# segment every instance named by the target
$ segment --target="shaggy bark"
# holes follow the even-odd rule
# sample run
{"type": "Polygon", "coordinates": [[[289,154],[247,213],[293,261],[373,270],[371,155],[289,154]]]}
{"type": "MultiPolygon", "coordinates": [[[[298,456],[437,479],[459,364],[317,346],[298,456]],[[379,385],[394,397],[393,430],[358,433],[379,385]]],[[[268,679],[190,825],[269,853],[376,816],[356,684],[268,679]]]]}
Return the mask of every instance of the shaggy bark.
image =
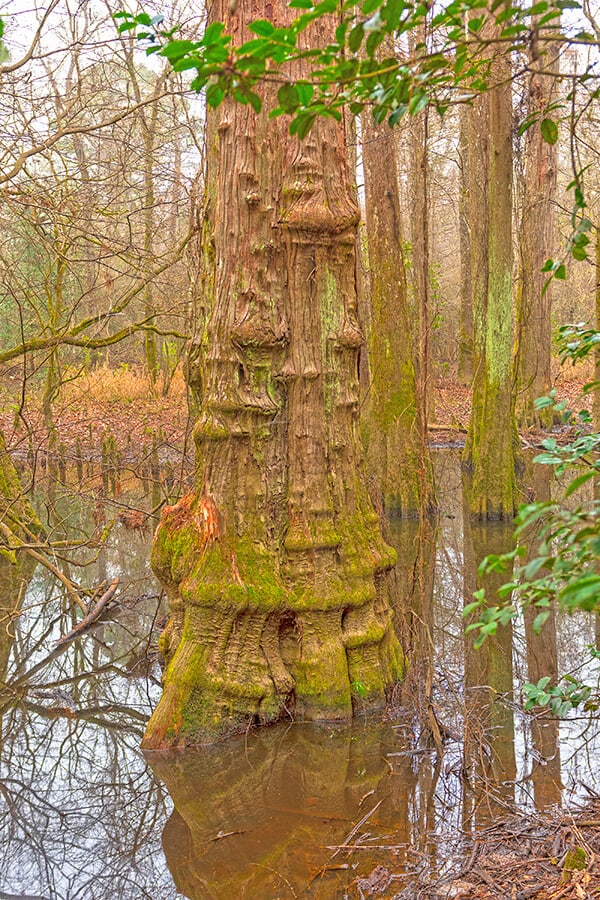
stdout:
{"type": "MultiPolygon", "coordinates": [[[[167,660],[163,696],[146,730],[145,748],[210,742],[245,728],[252,722],[271,722],[287,714],[306,719],[350,718],[354,710],[382,705],[387,689],[401,676],[401,652],[392,624],[385,577],[396,556],[382,539],[377,517],[369,501],[359,455],[357,362],[362,337],[357,321],[354,254],[358,212],[350,191],[343,126],[331,120],[319,121],[302,144],[287,135],[287,122],[254,114],[248,107],[225,102],[214,115],[214,142],[209,148],[207,185],[215,188],[211,249],[214,261],[201,356],[202,407],[194,431],[201,474],[197,490],[163,512],[153,547],[153,566],[169,594],[171,619],[160,641],[167,660]]],[[[218,2],[213,12],[240,41],[247,37],[247,23],[261,17],[283,25],[292,13],[282,5],[240,3],[235,14],[218,2]]],[[[317,23],[311,41],[330,41],[329,24],[317,23]]]]}

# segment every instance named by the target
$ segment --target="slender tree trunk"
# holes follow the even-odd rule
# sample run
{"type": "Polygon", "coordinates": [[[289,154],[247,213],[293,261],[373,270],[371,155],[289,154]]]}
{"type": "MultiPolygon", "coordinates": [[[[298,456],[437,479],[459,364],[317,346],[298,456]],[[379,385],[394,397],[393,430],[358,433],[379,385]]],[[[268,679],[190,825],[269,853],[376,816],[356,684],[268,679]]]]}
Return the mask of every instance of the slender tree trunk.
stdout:
{"type": "MultiPolygon", "coordinates": [[[[356,262],[356,283],[358,302],[358,317],[360,326],[366,337],[366,344],[359,351],[359,376],[361,423],[364,445],[368,446],[368,436],[364,433],[369,429],[371,396],[371,380],[368,348],[371,344],[371,308],[368,266],[368,256],[365,238],[365,226],[363,222],[357,233],[355,254],[356,262]]],[[[344,121],[348,151],[351,188],[353,198],[357,206],[359,205],[359,193],[357,181],[358,171],[358,138],[357,118],[348,111],[344,109],[344,121]]]]}
{"type": "MultiPolygon", "coordinates": [[[[391,623],[386,577],[396,555],[385,543],[367,491],[358,436],[358,352],[363,339],[358,325],[354,254],[358,211],[351,197],[343,124],[319,120],[303,143],[288,137],[286,121],[255,115],[249,107],[226,102],[215,113],[214,141],[209,150],[207,186],[215,185],[213,291],[203,336],[201,413],[194,431],[201,471],[197,490],[163,512],[153,547],[153,566],[168,592],[172,618],[160,642],[167,660],[163,696],[147,728],[145,748],[208,742],[244,729],[254,722],[269,722],[291,714],[305,719],[347,719],[355,710],[380,705],[402,671],[401,651],[391,623]]],[[[262,17],[284,25],[294,12],[255,1],[239,3],[236,11],[218,2],[212,12],[240,41],[248,37],[246,23],[262,17]]],[[[309,38],[321,44],[331,40],[330,23],[318,22],[309,38]]]]}
{"type": "Polygon", "coordinates": [[[472,142],[476,140],[471,128],[474,118],[472,110],[464,104],[459,111],[459,153],[460,175],[459,214],[459,234],[461,269],[459,341],[458,352],[458,379],[461,384],[471,385],[473,380],[473,296],[471,261],[471,220],[472,204],[469,199],[473,181],[471,173],[472,153],[472,142]]]}
{"type": "MultiPolygon", "coordinates": [[[[54,416],[54,404],[58,397],[61,384],[60,348],[58,344],[49,351],[42,402],[42,412],[48,441],[47,468],[47,494],[50,507],[54,505],[55,492],[58,481],[58,462],[59,438],[54,416]]],[[[48,328],[53,335],[58,334],[62,324],[63,313],[64,285],[67,265],[66,240],[59,225],[54,227],[54,250],[55,260],[53,269],[47,283],[46,292],[48,308],[48,328]]]]}
{"type": "Polygon", "coordinates": [[[418,395],[411,338],[398,185],[396,138],[386,122],[376,125],[369,110],[362,118],[362,142],[370,284],[370,352],[371,372],[368,449],[369,468],[388,515],[417,516],[422,503],[431,503],[431,467],[427,445],[424,392],[418,395]]]}
{"type": "MultiPolygon", "coordinates": [[[[154,264],[154,210],[155,202],[154,179],[154,152],[157,133],[159,107],[157,99],[161,92],[164,84],[163,77],[156,80],[154,98],[149,119],[144,113],[142,117],[142,125],[144,148],[144,229],[143,249],[146,273],[151,272],[154,264]]],[[[144,334],[144,352],[147,374],[153,387],[158,377],[160,366],[156,334],[148,329],[144,334]]],[[[144,317],[150,319],[157,313],[152,281],[147,281],[144,290],[144,317]]]]}
{"type": "MultiPolygon", "coordinates": [[[[552,423],[552,409],[536,410],[534,403],[536,398],[547,394],[551,384],[551,283],[544,289],[548,274],[541,271],[545,261],[554,256],[555,240],[555,201],[557,178],[557,148],[543,139],[539,120],[526,133],[525,190],[520,244],[521,260],[521,280],[517,306],[516,391],[516,413],[518,425],[522,427],[543,427],[552,423]]],[[[542,59],[531,58],[533,69],[544,68],[544,74],[534,71],[530,76],[528,95],[528,115],[538,113],[541,117],[552,100],[555,76],[547,72],[558,72],[558,49],[553,44],[542,59]]]]}
{"type": "Polygon", "coordinates": [[[473,124],[480,136],[474,147],[474,157],[470,168],[473,206],[470,219],[478,224],[478,240],[471,240],[472,280],[474,304],[474,336],[475,370],[472,411],[464,457],[465,467],[470,476],[469,496],[471,513],[483,518],[512,518],[517,505],[515,467],[516,428],[514,422],[511,369],[513,327],[512,282],[513,255],[512,246],[512,94],[510,60],[497,55],[491,65],[493,87],[474,102],[473,124]]]}

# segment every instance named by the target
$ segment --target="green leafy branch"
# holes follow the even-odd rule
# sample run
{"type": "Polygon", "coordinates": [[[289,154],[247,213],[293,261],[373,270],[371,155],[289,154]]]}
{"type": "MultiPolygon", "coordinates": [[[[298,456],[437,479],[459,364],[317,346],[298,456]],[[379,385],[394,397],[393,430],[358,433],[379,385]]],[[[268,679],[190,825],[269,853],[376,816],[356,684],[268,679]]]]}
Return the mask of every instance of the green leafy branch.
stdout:
{"type": "MultiPolygon", "coordinates": [[[[508,3],[489,5],[488,0],[453,0],[431,15],[429,3],[406,0],[365,0],[357,5],[354,0],[292,0],[288,7],[302,11],[287,27],[278,27],[264,18],[248,25],[253,37],[236,47],[221,22],[210,24],[199,41],[180,39],[177,27],[165,29],[163,17],[123,11],[114,14],[120,32],[135,31],[138,39],[147,43],[146,53],[164,56],[176,71],[193,70],[192,91],[206,91],[207,104],[216,108],[227,95],[260,111],[263,101],[256,89],[259,82],[274,81],[280,84],[271,116],[290,115],[290,132],[304,138],[319,115],[339,117],[341,108],[347,106],[354,115],[370,106],[376,121],[394,125],[405,115],[415,115],[430,103],[442,114],[452,102],[466,102],[489,86],[491,59],[499,45],[518,55],[534,41],[564,40],[558,27],[562,9],[576,5],[574,0],[544,0],[525,7],[508,3]],[[397,39],[426,25],[435,40],[417,43],[410,58],[380,53],[387,37],[397,39]],[[334,40],[325,46],[306,46],[298,39],[316,19],[335,17],[334,40]],[[308,60],[308,74],[294,79],[292,62],[308,60]],[[531,33],[531,16],[537,17],[536,34],[531,33]]],[[[558,127],[549,110],[541,124],[543,138],[553,144],[558,137],[558,127]]],[[[593,43],[593,36],[580,33],[574,40],[593,43]]]]}

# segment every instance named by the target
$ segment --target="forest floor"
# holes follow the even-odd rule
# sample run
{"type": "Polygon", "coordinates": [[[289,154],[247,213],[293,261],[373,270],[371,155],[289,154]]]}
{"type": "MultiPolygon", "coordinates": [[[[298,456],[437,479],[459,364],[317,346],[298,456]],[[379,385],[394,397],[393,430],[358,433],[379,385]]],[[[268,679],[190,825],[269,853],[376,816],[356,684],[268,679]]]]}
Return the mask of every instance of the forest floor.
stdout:
{"type": "Polygon", "coordinates": [[[472,835],[459,872],[427,888],[412,890],[396,895],[397,900],[469,900],[578,900],[600,896],[600,797],[594,795],[590,802],[577,811],[570,813],[555,809],[530,815],[516,815],[497,821],[490,827],[472,835]]]}
{"type": "MultiPolygon", "coordinates": [[[[125,463],[147,459],[153,447],[159,447],[161,459],[180,459],[185,447],[191,453],[190,426],[187,412],[185,384],[181,372],[177,371],[166,394],[159,388],[153,390],[142,371],[134,367],[123,366],[115,370],[103,366],[66,383],[53,409],[59,444],[68,459],[81,453],[84,459],[100,459],[103,445],[108,441],[125,463]]],[[[431,391],[430,408],[430,441],[434,447],[463,446],[471,409],[471,389],[460,384],[450,373],[436,377],[431,391]]],[[[32,392],[23,405],[18,384],[0,386],[0,425],[10,448],[18,453],[47,450],[47,435],[39,395],[32,392]]],[[[556,367],[554,382],[558,398],[566,400],[570,409],[584,408],[583,385],[593,378],[590,368],[582,367],[556,367]]],[[[522,435],[524,443],[536,446],[544,434],[531,432],[522,435]]]]}

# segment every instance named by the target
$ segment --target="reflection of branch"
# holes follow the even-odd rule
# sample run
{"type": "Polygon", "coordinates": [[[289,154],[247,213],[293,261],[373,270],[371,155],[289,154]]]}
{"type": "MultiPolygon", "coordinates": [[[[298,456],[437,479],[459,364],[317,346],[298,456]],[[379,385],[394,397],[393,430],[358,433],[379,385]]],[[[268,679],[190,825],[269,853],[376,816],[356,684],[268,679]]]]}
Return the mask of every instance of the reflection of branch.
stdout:
{"type": "Polygon", "coordinates": [[[112,599],[119,584],[119,578],[115,577],[111,582],[108,588],[88,614],[69,632],[57,641],[56,647],[66,644],[86,630],[97,620],[105,608],[112,599]]]}
{"type": "Polygon", "coordinates": [[[63,716],[98,725],[109,730],[116,729],[123,732],[127,732],[137,737],[143,735],[143,730],[132,724],[126,724],[122,721],[113,721],[109,718],[105,717],[112,713],[122,714],[124,717],[135,720],[145,727],[148,720],[148,716],[132,708],[114,705],[84,709],[76,709],[66,705],[60,706],[48,706],[23,698],[20,702],[21,707],[34,714],[53,719],[63,716]]]}

